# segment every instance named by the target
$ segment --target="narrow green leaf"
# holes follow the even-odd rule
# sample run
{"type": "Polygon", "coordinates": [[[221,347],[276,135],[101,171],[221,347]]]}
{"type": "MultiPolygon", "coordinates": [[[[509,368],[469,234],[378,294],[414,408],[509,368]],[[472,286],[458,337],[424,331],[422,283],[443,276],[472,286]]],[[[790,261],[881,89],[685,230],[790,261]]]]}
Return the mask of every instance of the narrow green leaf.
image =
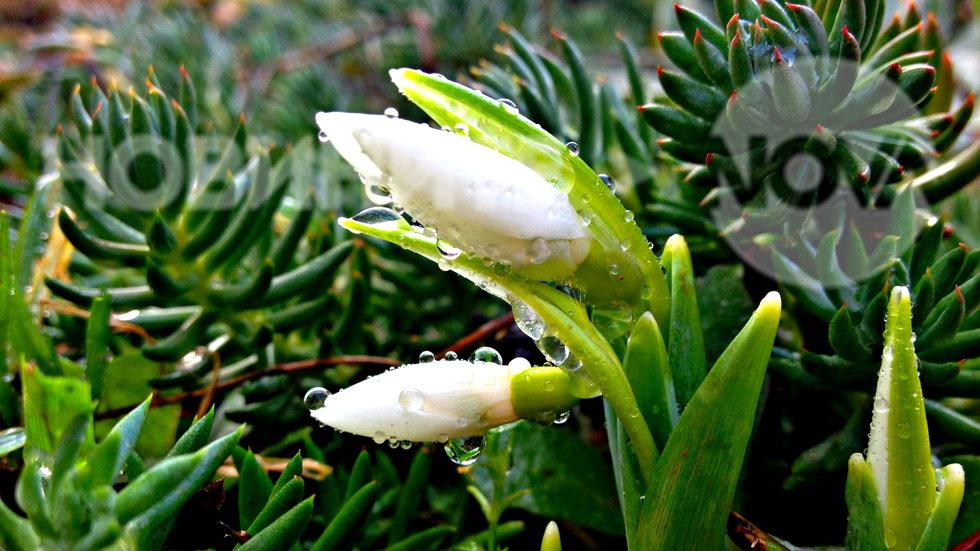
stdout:
{"type": "Polygon", "coordinates": [[[204,417],[195,421],[176,442],[166,456],[171,457],[178,455],[195,452],[206,444],[211,431],[214,413],[214,407],[212,406],[204,417]]]}
{"type": "Polygon", "coordinates": [[[636,539],[641,548],[660,549],[722,548],[725,536],[724,532],[756,412],[756,407],[779,321],[781,308],[778,293],[769,293],[750,320],[712,368],[683,413],[657,465],[641,509],[636,539]]]}
{"type": "Polygon", "coordinates": [[[926,551],[948,549],[950,538],[959,511],[965,488],[965,472],[961,465],[954,463],[939,469],[935,472],[938,494],[933,511],[921,539],[915,547],[916,551],[926,551]]]}
{"type": "Polygon", "coordinates": [[[287,551],[300,539],[312,516],[314,496],[311,496],[288,511],[265,529],[255,535],[238,549],[242,551],[287,551]]]}
{"type": "Polygon", "coordinates": [[[14,451],[23,447],[26,440],[26,433],[23,427],[13,427],[4,430],[0,430],[0,457],[3,457],[14,451]]]}
{"type": "Polygon", "coordinates": [[[360,532],[375,502],[379,496],[382,488],[378,481],[371,481],[358,490],[346,503],[333,519],[314,544],[311,551],[342,551],[348,547],[360,532]]]}
{"type": "Polygon", "coordinates": [[[651,431],[659,450],[663,450],[679,415],[668,353],[660,330],[651,314],[647,311],[635,323],[627,344],[627,351],[623,361],[623,367],[637,400],[640,409],[651,431]]]}
{"type": "Polygon", "coordinates": [[[343,501],[346,503],[360,490],[372,480],[377,478],[373,475],[370,455],[366,448],[362,449],[355,461],[347,486],[347,490],[343,501]]]}
{"type": "Polygon", "coordinates": [[[936,482],[932,467],[927,424],[913,343],[911,336],[911,301],[907,287],[895,287],[891,293],[886,321],[884,350],[868,449],[868,461],[873,473],[885,519],[886,541],[895,543],[890,548],[896,550],[915,549],[933,509],[936,482]]]}
{"type": "Polygon", "coordinates": [[[0,546],[8,551],[34,551],[40,548],[40,542],[29,521],[19,516],[9,509],[6,504],[0,501],[0,546]]]}
{"type": "Polygon", "coordinates": [[[397,543],[388,546],[384,551],[422,551],[436,547],[448,536],[456,532],[456,528],[451,526],[436,526],[410,536],[401,540],[397,543]]]}
{"type": "Polygon", "coordinates": [[[429,473],[432,462],[432,448],[425,446],[421,446],[415,456],[410,467],[408,475],[402,487],[399,491],[398,499],[391,527],[389,531],[389,546],[393,543],[401,541],[406,535],[411,533],[411,520],[415,518],[419,509],[426,488],[429,482],[429,473]]]}
{"type": "Polygon", "coordinates": [[[240,527],[244,530],[248,528],[265,506],[271,494],[272,488],[272,482],[256,459],[252,451],[248,450],[240,470],[238,504],[240,527]]]}
{"type": "MultiPolygon", "coordinates": [[[[126,526],[126,531],[136,537],[140,547],[161,545],[168,534],[158,532],[157,529],[173,519],[183,505],[192,497],[194,493],[210,480],[217,469],[235,446],[240,438],[244,427],[218,440],[191,456],[199,458],[197,465],[188,475],[178,480],[171,479],[170,491],[154,500],[153,504],[138,516],[132,519],[126,526]]],[[[171,461],[177,461],[186,456],[179,456],[159,463],[154,469],[171,461]]],[[[138,481],[148,476],[149,471],[138,479],[138,481]]]]}
{"type": "Polygon", "coordinates": [[[101,396],[105,371],[109,361],[110,352],[108,348],[110,331],[111,298],[102,296],[93,300],[86,328],[86,343],[85,348],[86,356],[85,377],[91,386],[92,400],[99,400],[101,396]]]}
{"type": "Polygon", "coordinates": [[[697,300],[693,266],[690,253],[683,236],[675,235],[667,240],[664,254],[670,256],[671,274],[671,294],[670,327],[668,349],[669,364],[678,406],[682,411],[691,399],[707,373],[707,369],[699,308],[697,300]]]}
{"type": "Polygon", "coordinates": [[[301,501],[305,486],[301,477],[290,477],[289,482],[285,483],[279,490],[273,493],[268,502],[255,519],[246,529],[252,536],[257,535],[301,501]]]}
{"type": "MultiPolygon", "coordinates": [[[[28,443],[35,448],[48,453],[54,453],[58,444],[75,419],[81,416],[91,418],[93,410],[89,383],[80,380],[60,377],[49,377],[33,366],[22,366],[21,372],[22,376],[26,435],[28,443]]],[[[90,448],[93,442],[93,430],[88,426],[85,448],[90,448]]]]}
{"type": "Polygon", "coordinates": [[[272,489],[271,495],[274,496],[287,484],[291,483],[296,477],[302,477],[303,467],[303,460],[301,452],[297,452],[290,460],[284,468],[272,489]]]}
{"type": "Polygon", "coordinates": [[[871,468],[860,453],[854,453],[848,463],[848,473],[844,496],[848,507],[848,528],[845,544],[846,551],[886,551],[886,528],[874,477],[871,468]]]}

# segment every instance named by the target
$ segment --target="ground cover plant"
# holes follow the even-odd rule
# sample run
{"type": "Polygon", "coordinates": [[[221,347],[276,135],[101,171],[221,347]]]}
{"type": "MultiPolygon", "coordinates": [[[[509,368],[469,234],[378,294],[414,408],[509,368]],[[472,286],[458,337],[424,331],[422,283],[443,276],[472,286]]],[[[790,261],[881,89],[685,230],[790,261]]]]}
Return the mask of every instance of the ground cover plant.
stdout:
{"type": "Polygon", "coordinates": [[[872,0],[716,0],[710,3],[369,2],[40,4],[2,11],[5,24],[28,38],[3,38],[0,105],[0,550],[276,550],[725,549],[969,550],[980,545],[980,209],[980,149],[973,120],[977,21],[970,5],[872,0]]]}

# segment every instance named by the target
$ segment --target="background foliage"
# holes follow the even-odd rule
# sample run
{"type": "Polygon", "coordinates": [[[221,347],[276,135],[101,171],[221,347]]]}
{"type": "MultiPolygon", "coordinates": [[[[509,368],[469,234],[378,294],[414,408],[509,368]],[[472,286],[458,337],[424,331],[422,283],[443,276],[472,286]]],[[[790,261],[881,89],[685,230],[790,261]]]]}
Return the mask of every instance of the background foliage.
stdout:
{"type": "MultiPolygon", "coordinates": [[[[417,533],[413,548],[487,545],[488,520],[473,492],[496,499],[521,493],[499,519],[498,541],[517,549],[536,545],[548,519],[559,519],[566,549],[625,546],[600,401],[583,401],[565,426],[544,428],[526,422],[504,432],[480,464],[505,460],[506,484],[496,488],[492,468],[456,468],[437,447],[391,448],[312,426],[301,398],[309,387],[342,388],[427,351],[466,354],[485,343],[506,357],[527,356],[536,365],[545,361],[531,341],[511,324],[507,307],[450,273],[384,242],[353,237],[334,223],[368,205],[357,177],[329,146],[317,141],[313,113],[334,110],[377,113],[394,106],[406,119],[428,119],[390,85],[387,69],[406,66],[438,72],[514,101],[520,109],[561,139],[582,141],[584,159],[616,181],[617,193],[660,255],[668,235],[685,233],[696,270],[707,366],[713,364],[775,282],[739,261],[718,236],[718,224],[698,207],[709,190],[684,185],[692,164],[669,155],[633,106],[666,100],[655,69],[670,66],[655,33],[679,28],[668,3],[539,1],[302,2],[278,3],[227,0],[211,2],[46,2],[0,5],[0,197],[14,248],[4,254],[4,286],[27,305],[7,317],[0,411],[0,436],[0,497],[14,512],[17,477],[35,467],[23,461],[20,396],[36,382],[14,372],[24,354],[46,377],[102,368],[97,406],[88,425],[62,413],[44,429],[52,456],[64,434],[79,434],[73,453],[93,457],[122,416],[154,394],[124,460],[132,488],[142,463],[161,473],[182,441],[189,452],[213,441],[227,446],[223,483],[182,500],[167,549],[231,549],[283,489],[299,543],[307,549],[325,534],[363,549],[385,549],[417,533]],[[90,229],[99,225],[77,204],[70,215],[57,205],[71,203],[50,179],[67,153],[87,155],[75,96],[87,114],[116,100],[129,113],[131,86],[153,111],[153,90],[180,101],[201,150],[201,175],[220,165],[254,188],[263,162],[283,170],[281,195],[267,205],[271,229],[251,237],[240,268],[218,266],[204,274],[183,273],[176,259],[188,246],[183,234],[159,263],[179,284],[192,274],[211,290],[243,291],[269,251],[288,241],[290,252],[271,274],[300,270],[332,252],[336,260],[316,274],[321,287],[261,304],[256,296],[231,306],[187,291],[166,294],[151,264],[121,257],[71,254],[73,215],[90,229]],[[580,138],[582,97],[560,89],[553,104],[522,70],[522,36],[556,66],[596,83],[597,142],[589,148],[580,138]],[[111,305],[79,299],[80,290],[146,287],[154,291],[141,302],[113,298],[111,305]],[[222,156],[237,135],[250,156],[228,166],[222,156]],[[195,418],[208,420],[204,439],[191,448],[184,437],[204,428],[195,418]],[[219,313],[192,328],[194,307],[219,313]],[[172,347],[154,357],[147,336],[172,347]],[[188,82],[193,83],[194,115],[188,105],[188,82]],[[284,490],[298,472],[305,481],[284,490]],[[344,522],[361,529],[341,534],[344,522]],[[288,462],[299,452],[306,463],[288,462]]],[[[845,537],[847,512],[843,491],[849,456],[866,448],[872,387],[815,373],[837,355],[830,318],[799,300],[786,309],[734,508],[758,525],[800,545],[838,545],[845,537]]],[[[967,473],[967,495],[952,543],[980,528],[976,497],[977,386],[933,391],[927,402],[935,461],[963,463],[967,473]]],[[[957,106],[968,91],[980,89],[975,72],[978,28],[972,5],[962,1],[932,0],[917,7],[919,14],[935,13],[955,73],[957,106]]],[[[976,184],[930,208],[948,228],[931,252],[934,260],[966,243],[975,259],[980,242],[980,190],[976,184]]],[[[131,222],[143,232],[134,240],[153,249],[162,242],[151,213],[131,222]]],[[[108,496],[112,481],[94,484],[82,474],[65,474],[79,489],[108,496]]],[[[130,517],[104,514],[106,530],[126,531],[130,517]]],[[[951,150],[960,151],[977,133],[973,122],[951,150]]],[[[891,2],[885,13],[907,12],[909,5],[891,2]]],[[[961,371],[980,369],[974,352],[961,371]]]]}

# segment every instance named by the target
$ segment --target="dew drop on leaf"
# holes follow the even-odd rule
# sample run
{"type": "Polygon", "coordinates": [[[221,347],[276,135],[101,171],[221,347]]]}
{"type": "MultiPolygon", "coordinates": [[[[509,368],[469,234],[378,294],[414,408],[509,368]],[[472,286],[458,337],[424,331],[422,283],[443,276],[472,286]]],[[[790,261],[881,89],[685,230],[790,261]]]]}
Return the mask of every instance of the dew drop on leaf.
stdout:
{"type": "Polygon", "coordinates": [[[470,127],[465,123],[460,122],[454,126],[454,130],[455,134],[465,137],[469,138],[470,127]]]}
{"type": "Polygon", "coordinates": [[[550,335],[546,335],[537,342],[538,347],[549,361],[557,365],[562,364],[568,356],[569,352],[567,347],[561,340],[554,336],[550,335]]]}
{"type": "Polygon", "coordinates": [[[463,437],[450,440],[445,445],[445,451],[450,460],[461,466],[469,466],[476,462],[479,458],[486,446],[486,439],[481,436],[474,436],[472,437],[463,437]]]}
{"type": "Polygon", "coordinates": [[[527,335],[534,340],[540,339],[544,332],[545,328],[544,322],[532,308],[522,301],[515,298],[512,307],[516,323],[521,330],[527,335]]]}
{"type": "Polygon", "coordinates": [[[605,185],[611,192],[616,193],[616,186],[612,178],[605,174],[598,174],[599,183],[600,183],[605,185]]]}
{"type": "Polygon", "coordinates": [[[570,416],[570,411],[566,411],[559,414],[555,417],[554,424],[558,425],[563,424],[567,422],[570,416]]]}
{"type": "Polygon", "coordinates": [[[443,239],[437,239],[436,246],[438,251],[442,257],[448,260],[454,260],[461,255],[461,250],[455,247],[443,239]]]}
{"type": "Polygon", "coordinates": [[[580,148],[578,144],[572,141],[567,143],[566,146],[568,149],[570,154],[574,156],[578,156],[580,152],[580,148]]]}
{"type": "Polygon", "coordinates": [[[511,100],[506,98],[499,99],[499,103],[504,110],[513,115],[517,115],[519,112],[519,110],[515,103],[511,100]]]}
{"type": "Polygon", "coordinates": [[[593,308],[591,320],[596,329],[605,337],[610,340],[618,338],[622,336],[628,332],[633,320],[632,309],[625,301],[616,301],[595,305],[593,308]]]}
{"type": "Polygon", "coordinates": [[[309,390],[304,397],[304,404],[308,410],[313,411],[317,410],[323,407],[327,399],[331,394],[329,391],[321,387],[316,387],[309,390]]]}

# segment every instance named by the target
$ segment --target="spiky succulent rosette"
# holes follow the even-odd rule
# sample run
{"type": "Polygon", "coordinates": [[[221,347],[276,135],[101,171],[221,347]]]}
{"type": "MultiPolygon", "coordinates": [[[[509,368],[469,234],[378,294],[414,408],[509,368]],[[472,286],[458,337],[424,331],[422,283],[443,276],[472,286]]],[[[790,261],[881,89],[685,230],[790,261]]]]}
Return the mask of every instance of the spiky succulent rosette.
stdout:
{"type": "Polygon", "coordinates": [[[952,113],[952,74],[947,57],[943,56],[935,19],[922,22],[913,5],[904,18],[898,16],[882,30],[885,6],[884,0],[817,0],[811,5],[786,3],[781,0],[717,0],[717,16],[728,23],[724,29],[693,10],[675,5],[681,32],[659,34],[664,51],[681,71],[658,69],[664,92],[675,105],[653,104],[640,107],[648,123],[668,137],[658,142],[663,150],[681,160],[699,164],[686,178],[687,183],[699,186],[733,188],[743,206],[764,187],[782,204],[806,205],[824,198],[834,188],[854,188],[861,203],[874,203],[878,193],[953,144],[973,112],[972,97],[952,113]],[[808,162],[790,162],[801,154],[806,154],[808,162]]]}
{"type": "Polygon", "coordinates": [[[872,243],[854,222],[825,234],[811,255],[800,254],[791,260],[788,251],[774,250],[772,257],[775,274],[805,309],[814,314],[828,325],[828,353],[804,349],[794,354],[778,354],[772,365],[782,373],[803,381],[822,386],[870,389],[878,370],[878,360],[885,346],[884,321],[889,298],[894,288],[905,286],[912,290],[912,329],[916,336],[915,347],[922,384],[930,394],[941,396],[980,396],[980,354],[980,272],[980,252],[954,240],[955,235],[941,218],[922,220],[916,215],[910,186],[905,186],[896,197],[884,231],[886,235],[872,248],[865,249],[865,243],[872,243]]]}
{"type": "MultiPolygon", "coordinates": [[[[66,125],[58,134],[60,180],[65,190],[57,225],[74,249],[68,277],[46,279],[47,286],[54,295],[87,309],[101,296],[124,321],[141,327],[158,340],[141,349],[148,359],[178,363],[177,371],[153,383],[163,387],[202,384],[219,348],[225,359],[222,378],[260,367],[265,358],[254,351],[267,346],[275,334],[284,334],[321,318],[333,299],[327,292],[336,272],[357,247],[350,240],[302,254],[305,233],[313,216],[313,195],[296,211],[288,207],[291,172],[289,149],[252,147],[243,117],[219,154],[206,156],[198,167],[194,87],[185,72],[178,101],[168,97],[156,84],[151,70],[146,98],[131,90],[127,102],[114,84],[106,94],[96,85],[87,106],[77,88],[72,100],[74,125],[66,125]],[[290,213],[293,219],[277,239],[273,236],[274,219],[290,213]]],[[[360,275],[350,281],[355,311],[366,284],[360,275]]],[[[333,338],[340,341],[358,318],[337,325],[333,338]]],[[[364,251],[355,254],[358,275],[368,273],[364,251]]]]}

